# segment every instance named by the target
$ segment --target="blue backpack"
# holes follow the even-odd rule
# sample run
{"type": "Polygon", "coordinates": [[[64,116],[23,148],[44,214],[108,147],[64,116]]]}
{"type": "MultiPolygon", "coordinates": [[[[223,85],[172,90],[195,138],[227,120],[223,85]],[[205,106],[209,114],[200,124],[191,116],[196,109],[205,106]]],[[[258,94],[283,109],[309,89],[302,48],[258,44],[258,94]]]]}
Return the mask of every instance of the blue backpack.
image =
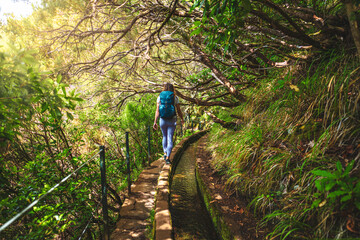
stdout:
{"type": "Polygon", "coordinates": [[[160,104],[159,109],[160,117],[165,119],[169,119],[173,118],[176,114],[174,103],[174,92],[170,91],[164,91],[160,93],[160,104]]]}

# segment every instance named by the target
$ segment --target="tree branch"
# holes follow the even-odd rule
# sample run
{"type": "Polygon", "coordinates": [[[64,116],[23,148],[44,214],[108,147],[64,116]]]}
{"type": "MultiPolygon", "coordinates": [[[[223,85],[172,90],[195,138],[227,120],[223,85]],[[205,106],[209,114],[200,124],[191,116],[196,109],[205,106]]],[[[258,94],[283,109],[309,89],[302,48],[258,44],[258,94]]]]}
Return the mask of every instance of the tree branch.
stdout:
{"type": "Polygon", "coordinates": [[[270,18],[269,16],[262,12],[255,10],[251,10],[251,13],[256,16],[257,16],[267,22],[272,26],[287,35],[295,38],[312,45],[317,48],[320,49],[322,49],[322,47],[319,42],[316,41],[309,37],[308,35],[297,32],[294,32],[287,28],[282,25],[276,21],[270,18]]]}
{"type": "Polygon", "coordinates": [[[199,106],[214,106],[231,107],[235,107],[239,105],[240,103],[241,102],[229,103],[231,102],[217,101],[209,102],[211,101],[205,101],[189,97],[184,95],[180,92],[176,90],[176,95],[185,100],[189,102],[197,104],[199,106]]]}
{"type": "Polygon", "coordinates": [[[211,118],[215,123],[219,123],[222,127],[230,129],[234,129],[237,125],[237,123],[235,122],[225,122],[225,121],[220,119],[213,114],[207,111],[205,111],[206,114],[211,117],[211,118]]]}

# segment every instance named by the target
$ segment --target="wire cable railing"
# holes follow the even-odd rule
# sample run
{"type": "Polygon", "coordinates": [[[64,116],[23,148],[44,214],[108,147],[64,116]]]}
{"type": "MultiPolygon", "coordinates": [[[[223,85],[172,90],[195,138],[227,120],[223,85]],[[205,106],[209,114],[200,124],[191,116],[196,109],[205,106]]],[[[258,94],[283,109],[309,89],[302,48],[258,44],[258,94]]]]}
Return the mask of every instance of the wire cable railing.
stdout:
{"type": "Polygon", "coordinates": [[[103,150],[100,150],[100,151],[92,156],[89,160],[84,163],[79,167],[71,173],[64,178],[58,183],[55,185],[44,194],[30,204],[24,209],[13,217],[0,227],[0,232],[2,232],[4,230],[19,218],[32,208],[40,201],[52,192],[57,188],[63,183],[68,180],[68,179],[82,168],[87,164],[94,159],[96,155],[100,153],[103,150]]]}
{"type": "MultiPolygon", "coordinates": [[[[84,235],[86,231],[89,227],[92,220],[93,220],[94,216],[92,213],[91,216],[88,221],[79,238],[77,239],[80,240],[81,240],[84,235]]],[[[96,207],[95,209],[97,210],[99,206],[101,203],[102,202],[99,202],[96,207]]]]}
{"type": "MultiPolygon", "coordinates": [[[[97,206],[95,211],[97,211],[100,204],[102,205],[103,220],[104,226],[104,235],[105,239],[109,239],[110,237],[109,219],[108,215],[107,192],[106,174],[105,157],[105,147],[100,145],[100,149],[95,153],[85,162],[80,165],[77,169],[73,171],[47,191],[35,200],[9,220],[3,224],[0,223],[0,234],[12,224],[16,221],[23,216],[43,199],[47,197],[50,194],[62,184],[67,181],[70,177],[75,175],[78,171],[84,167],[92,161],[93,161],[98,155],[100,159],[101,187],[102,196],[101,200],[97,206]]],[[[129,132],[125,132],[126,140],[126,169],[128,189],[128,194],[131,194],[131,180],[130,175],[131,171],[130,166],[130,161],[129,138],[129,132]]],[[[151,139],[151,128],[152,127],[148,126],[148,146],[147,151],[148,162],[150,165],[151,148],[150,143],[151,145],[150,137],[151,139]]],[[[81,232],[80,237],[77,239],[82,239],[94,218],[94,211],[93,211],[90,218],[87,222],[85,228],[81,232]]]]}
{"type": "MultiPolygon", "coordinates": [[[[25,208],[10,219],[7,222],[0,226],[0,233],[6,229],[18,219],[23,216],[43,199],[46,197],[80,170],[96,158],[96,156],[100,156],[101,187],[102,196],[101,200],[96,207],[97,211],[100,204],[102,205],[105,239],[110,239],[110,233],[108,215],[106,180],[105,153],[105,147],[100,145],[100,149],[85,162],[80,165],[77,169],[73,171],[60,181],[51,188],[45,193],[31,203],[25,208]]],[[[126,169],[127,176],[128,194],[131,194],[131,184],[130,171],[131,173],[130,165],[129,134],[127,131],[125,134],[126,160],[126,169]]],[[[193,121],[188,118],[184,127],[193,131],[194,131],[194,122],[198,123],[198,129],[201,130],[201,122],[193,121]]],[[[79,236],[78,240],[82,239],[94,218],[94,214],[91,214],[90,218],[87,222],[85,228],[81,231],[81,235],[79,236]]],[[[150,165],[151,148],[150,143],[151,145],[151,130],[150,132],[151,127],[149,125],[148,130],[148,162],[150,165]]],[[[181,134],[179,135],[183,135],[183,128],[181,125],[181,134]]]]}

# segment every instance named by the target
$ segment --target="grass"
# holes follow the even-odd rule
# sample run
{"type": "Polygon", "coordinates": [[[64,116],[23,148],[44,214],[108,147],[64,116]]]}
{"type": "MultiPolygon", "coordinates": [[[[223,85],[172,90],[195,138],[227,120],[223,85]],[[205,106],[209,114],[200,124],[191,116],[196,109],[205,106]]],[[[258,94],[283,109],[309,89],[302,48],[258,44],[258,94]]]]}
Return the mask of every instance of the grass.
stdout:
{"type": "MultiPolygon", "coordinates": [[[[342,53],[330,53],[323,59],[314,61],[308,66],[295,72],[274,73],[274,77],[261,83],[258,88],[248,92],[250,101],[232,110],[231,114],[240,115],[244,119],[240,129],[236,131],[226,130],[217,125],[211,132],[213,142],[208,146],[214,155],[213,167],[228,177],[227,187],[249,197],[253,210],[264,218],[260,226],[273,225],[273,231],[268,235],[269,239],[277,239],[342,238],[360,236],[356,231],[360,228],[359,224],[355,223],[356,230],[349,227],[349,221],[360,213],[354,206],[346,206],[338,199],[333,203],[324,200],[318,207],[312,205],[318,191],[314,183],[316,178],[312,173],[313,169],[335,170],[337,160],[344,166],[355,159],[354,170],[349,174],[356,176],[354,182],[360,182],[358,176],[360,165],[359,157],[360,133],[359,89],[360,69],[357,65],[357,60],[342,53]]],[[[220,111],[219,115],[225,116],[230,113],[220,111]]],[[[353,195],[352,201],[357,201],[353,195]]]]}
{"type": "Polygon", "coordinates": [[[146,227],[146,238],[151,240],[155,239],[155,230],[154,226],[155,216],[155,209],[152,209],[150,213],[150,217],[146,220],[151,224],[148,224],[146,227]]]}

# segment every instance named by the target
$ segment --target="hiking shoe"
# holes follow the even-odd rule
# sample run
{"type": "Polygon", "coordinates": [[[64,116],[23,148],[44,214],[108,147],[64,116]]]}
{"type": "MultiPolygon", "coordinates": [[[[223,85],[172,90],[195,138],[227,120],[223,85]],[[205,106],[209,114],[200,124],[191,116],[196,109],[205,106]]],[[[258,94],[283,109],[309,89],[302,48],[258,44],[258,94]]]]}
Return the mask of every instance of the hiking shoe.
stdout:
{"type": "Polygon", "coordinates": [[[165,160],[166,164],[171,164],[170,160],[168,159],[165,160]]]}

